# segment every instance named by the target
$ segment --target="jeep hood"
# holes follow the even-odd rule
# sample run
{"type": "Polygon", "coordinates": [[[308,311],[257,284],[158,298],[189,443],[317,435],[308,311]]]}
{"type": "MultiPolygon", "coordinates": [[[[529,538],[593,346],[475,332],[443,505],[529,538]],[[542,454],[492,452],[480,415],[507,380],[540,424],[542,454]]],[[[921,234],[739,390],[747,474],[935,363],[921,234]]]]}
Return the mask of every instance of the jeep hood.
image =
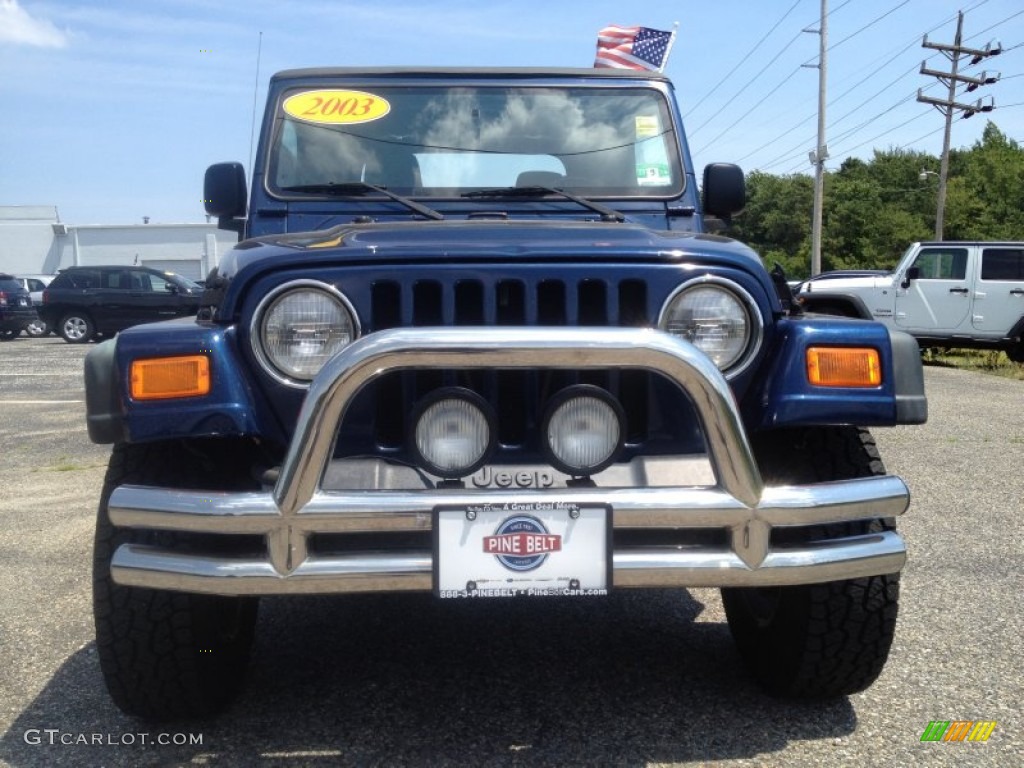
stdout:
{"type": "Polygon", "coordinates": [[[697,262],[730,266],[747,271],[763,272],[758,254],[739,242],[716,235],[660,231],[633,224],[574,221],[455,221],[354,225],[350,224],[318,232],[276,235],[244,241],[222,257],[218,269],[219,278],[249,280],[270,270],[287,267],[380,263],[395,264],[444,261],[448,263],[540,261],[651,262],[697,262]]]}

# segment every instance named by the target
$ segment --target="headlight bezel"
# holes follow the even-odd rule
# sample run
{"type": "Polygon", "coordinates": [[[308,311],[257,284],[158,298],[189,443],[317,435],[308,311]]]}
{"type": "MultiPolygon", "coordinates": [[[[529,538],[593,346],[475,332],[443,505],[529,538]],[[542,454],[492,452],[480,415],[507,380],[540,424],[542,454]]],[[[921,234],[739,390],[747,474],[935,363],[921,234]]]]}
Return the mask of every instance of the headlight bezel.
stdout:
{"type": "Polygon", "coordinates": [[[662,305],[658,316],[657,327],[664,332],[679,338],[679,334],[673,334],[666,328],[669,312],[683,295],[698,288],[713,287],[731,296],[746,313],[748,327],[747,337],[741,352],[727,365],[719,369],[726,379],[732,379],[746,370],[754,360],[763,343],[764,329],[764,319],[757,303],[749,291],[734,281],[726,278],[713,275],[703,275],[681,283],[671,292],[662,305]]]}
{"type": "Polygon", "coordinates": [[[286,294],[303,289],[320,291],[339,304],[341,308],[348,316],[352,329],[351,343],[361,336],[362,331],[357,312],[348,297],[334,285],[314,279],[305,278],[286,282],[276,287],[261,298],[253,314],[249,329],[250,345],[257,360],[266,373],[276,381],[292,388],[307,389],[316,374],[306,377],[282,370],[274,361],[266,350],[266,341],[264,333],[264,322],[268,314],[286,294]]]}

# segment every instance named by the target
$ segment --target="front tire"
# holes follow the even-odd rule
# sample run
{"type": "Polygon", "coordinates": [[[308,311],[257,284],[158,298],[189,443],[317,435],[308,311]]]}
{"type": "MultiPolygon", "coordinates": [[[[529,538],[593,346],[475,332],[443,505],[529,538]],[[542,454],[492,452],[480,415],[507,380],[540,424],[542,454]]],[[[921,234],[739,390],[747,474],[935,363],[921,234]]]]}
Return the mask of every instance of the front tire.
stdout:
{"type": "MultiPolygon", "coordinates": [[[[217,466],[183,442],[138,445],[118,444],[113,449],[101,497],[95,540],[93,568],[93,598],[97,648],[104,681],[115,704],[125,713],[154,721],[209,717],[226,709],[243,684],[255,627],[259,599],[200,595],[115,585],[111,576],[111,558],[122,543],[164,543],[175,538],[176,533],[133,532],[113,527],[108,516],[108,500],[115,486],[130,483],[176,488],[200,488],[223,490],[232,487],[256,487],[248,481],[239,483],[228,467],[217,466]]],[[[216,455],[232,455],[221,447],[216,455]]]]}
{"type": "Polygon", "coordinates": [[[95,333],[95,327],[90,317],[82,313],[68,313],[60,320],[59,329],[60,334],[65,341],[69,343],[86,343],[91,340],[95,333]]]}
{"type": "MultiPolygon", "coordinates": [[[[766,693],[777,697],[813,699],[832,698],[859,692],[871,685],[882,671],[894,637],[898,610],[899,572],[876,576],[817,584],[767,588],[723,588],[721,592],[729,627],[746,666],[766,693]]],[[[762,474],[768,484],[801,484],[886,474],[874,442],[868,430],[852,427],[821,427],[775,431],[754,436],[753,446],[762,474]]],[[[822,527],[811,534],[814,538],[845,536],[895,528],[892,519],[882,519],[822,527]]]]}

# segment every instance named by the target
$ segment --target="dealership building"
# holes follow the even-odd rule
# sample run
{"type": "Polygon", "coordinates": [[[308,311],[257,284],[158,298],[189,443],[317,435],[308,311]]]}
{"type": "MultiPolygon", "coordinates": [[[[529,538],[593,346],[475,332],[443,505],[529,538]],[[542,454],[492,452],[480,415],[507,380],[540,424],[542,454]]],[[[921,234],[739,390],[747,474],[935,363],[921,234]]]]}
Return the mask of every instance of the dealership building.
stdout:
{"type": "Polygon", "coordinates": [[[94,224],[78,225],[62,222],[56,206],[35,206],[0,206],[0,271],[16,275],[48,275],[70,266],[119,265],[140,265],[177,273],[194,280],[205,278],[209,271],[218,264],[220,256],[237,243],[237,233],[217,229],[215,223],[150,224],[116,225],[94,224]]]}

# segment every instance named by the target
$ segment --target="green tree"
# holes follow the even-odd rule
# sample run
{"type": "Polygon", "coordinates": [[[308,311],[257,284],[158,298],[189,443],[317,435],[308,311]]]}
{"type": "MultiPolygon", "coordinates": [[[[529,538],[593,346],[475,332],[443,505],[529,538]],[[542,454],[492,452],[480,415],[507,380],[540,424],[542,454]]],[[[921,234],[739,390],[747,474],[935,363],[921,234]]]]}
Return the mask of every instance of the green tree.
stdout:
{"type": "Polygon", "coordinates": [[[747,176],[747,198],[745,210],[735,218],[728,234],[744,241],[759,252],[769,269],[775,261],[780,263],[788,275],[795,278],[807,276],[809,272],[811,223],[811,212],[813,200],[813,184],[811,179],[802,175],[780,176],[754,171],[747,176]]]}
{"type": "Polygon", "coordinates": [[[986,125],[982,137],[970,150],[951,153],[951,171],[946,206],[946,215],[944,236],[948,239],[1024,240],[1024,150],[1014,141],[1007,138],[990,120],[986,125]]]}
{"type": "MultiPolygon", "coordinates": [[[[933,239],[935,224],[939,159],[926,153],[893,148],[875,151],[871,160],[847,158],[836,171],[826,173],[823,212],[822,255],[823,269],[892,267],[911,242],[933,239]]],[[[945,239],[1024,240],[1024,150],[989,121],[980,140],[969,149],[951,151],[944,225],[945,239]]],[[[793,279],[807,276],[810,264],[813,181],[808,175],[777,176],[755,171],[747,176],[747,209],[736,217],[727,233],[748,243],[761,254],[768,268],[778,261],[793,279]]]]}

